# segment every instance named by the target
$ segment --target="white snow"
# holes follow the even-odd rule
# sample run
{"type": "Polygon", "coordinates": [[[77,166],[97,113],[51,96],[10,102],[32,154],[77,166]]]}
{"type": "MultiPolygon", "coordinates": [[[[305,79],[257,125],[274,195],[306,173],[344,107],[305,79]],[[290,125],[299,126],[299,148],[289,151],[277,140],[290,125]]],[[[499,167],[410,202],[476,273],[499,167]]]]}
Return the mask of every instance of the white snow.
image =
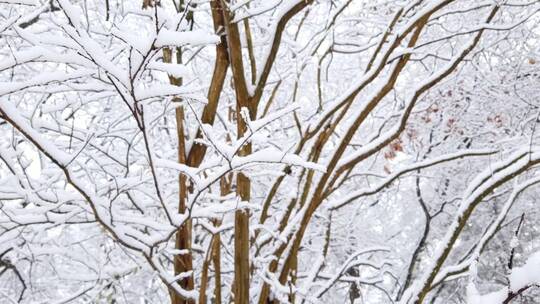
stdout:
{"type": "Polygon", "coordinates": [[[503,302],[506,298],[508,293],[507,289],[502,289],[497,291],[481,295],[476,289],[475,292],[470,292],[468,293],[467,302],[469,304],[498,304],[503,302]]]}
{"type": "Polygon", "coordinates": [[[515,292],[524,287],[535,284],[540,284],[540,251],[533,254],[529,257],[524,265],[520,267],[514,267],[509,277],[510,281],[510,289],[515,292]]]}
{"type": "Polygon", "coordinates": [[[147,68],[164,72],[172,76],[177,78],[186,77],[190,72],[188,68],[185,65],[168,63],[160,62],[153,61],[153,62],[148,63],[147,68]]]}
{"type": "Polygon", "coordinates": [[[210,34],[201,30],[197,30],[184,32],[170,31],[172,30],[162,29],[159,33],[155,44],[157,47],[174,46],[183,46],[185,45],[198,46],[210,44],[217,44],[221,41],[218,36],[214,34],[210,34]]]}

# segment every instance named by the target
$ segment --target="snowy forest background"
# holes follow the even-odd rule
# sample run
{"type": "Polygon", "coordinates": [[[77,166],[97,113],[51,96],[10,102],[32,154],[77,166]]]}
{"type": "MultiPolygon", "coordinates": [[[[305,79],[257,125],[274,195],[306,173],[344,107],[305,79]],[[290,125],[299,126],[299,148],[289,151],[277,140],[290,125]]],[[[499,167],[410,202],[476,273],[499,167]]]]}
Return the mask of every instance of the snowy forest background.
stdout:
{"type": "Polygon", "coordinates": [[[0,0],[0,303],[403,303],[464,303],[473,304],[540,303],[540,129],[540,0],[17,0],[0,0]]]}

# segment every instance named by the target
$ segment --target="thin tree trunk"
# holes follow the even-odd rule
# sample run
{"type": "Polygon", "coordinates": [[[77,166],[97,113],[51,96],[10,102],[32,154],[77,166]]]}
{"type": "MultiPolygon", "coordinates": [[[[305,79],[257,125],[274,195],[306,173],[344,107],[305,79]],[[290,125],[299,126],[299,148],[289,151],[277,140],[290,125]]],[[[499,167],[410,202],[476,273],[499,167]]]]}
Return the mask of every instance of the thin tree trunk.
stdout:
{"type": "MultiPolygon", "coordinates": [[[[174,262],[174,269],[176,275],[193,270],[191,248],[191,243],[192,225],[191,220],[187,220],[179,229],[176,234],[175,248],[188,251],[184,254],[180,255],[175,255],[174,262]]],[[[180,107],[176,109],[177,131],[179,144],[178,149],[179,163],[184,164],[186,163],[185,150],[185,143],[183,122],[184,118],[184,109],[180,107]]],[[[179,200],[179,205],[178,209],[179,213],[185,213],[187,210],[186,206],[187,186],[187,180],[185,175],[181,174],[179,178],[180,187],[179,200]]],[[[187,290],[192,290],[194,287],[194,280],[192,275],[191,275],[180,282],[181,287],[187,290]]],[[[185,300],[176,295],[173,300],[173,304],[196,303],[192,300],[185,300]]]]}
{"type": "MultiPolygon", "coordinates": [[[[175,248],[181,250],[187,250],[187,253],[174,256],[174,269],[175,275],[191,271],[193,270],[191,250],[191,221],[187,220],[179,229],[176,234],[175,243],[175,248]]],[[[185,138],[184,133],[184,110],[182,106],[175,109],[175,115],[177,127],[178,155],[178,162],[182,164],[186,164],[185,138]]],[[[187,180],[185,175],[179,174],[179,199],[178,212],[182,213],[186,212],[187,180]]],[[[195,301],[186,299],[173,291],[171,294],[171,304],[191,304],[195,301]]],[[[182,279],[179,283],[181,287],[187,290],[192,290],[194,287],[194,281],[192,276],[182,279]]],[[[172,63],[173,51],[169,48],[163,49],[163,62],[172,63]]],[[[169,76],[170,83],[178,86],[182,86],[182,79],[169,76]]],[[[180,64],[182,60],[181,48],[176,48],[176,63],[180,64]]]]}
{"type": "MultiPolygon", "coordinates": [[[[236,104],[237,138],[243,137],[247,130],[247,126],[241,114],[243,108],[248,109],[250,118],[254,119],[256,115],[251,98],[248,93],[243,64],[240,34],[237,24],[232,22],[231,13],[226,9],[222,9],[226,32],[234,85],[236,96],[236,104]]],[[[249,304],[249,298],[250,275],[249,268],[250,263],[249,254],[249,210],[237,210],[235,214],[234,237],[235,244],[234,261],[235,276],[234,281],[234,304],[249,304]]],[[[250,200],[250,192],[251,184],[249,178],[241,172],[238,172],[236,178],[236,193],[240,201],[246,202],[250,200]]],[[[239,151],[239,156],[246,156],[251,154],[251,143],[246,143],[239,151]]]]}

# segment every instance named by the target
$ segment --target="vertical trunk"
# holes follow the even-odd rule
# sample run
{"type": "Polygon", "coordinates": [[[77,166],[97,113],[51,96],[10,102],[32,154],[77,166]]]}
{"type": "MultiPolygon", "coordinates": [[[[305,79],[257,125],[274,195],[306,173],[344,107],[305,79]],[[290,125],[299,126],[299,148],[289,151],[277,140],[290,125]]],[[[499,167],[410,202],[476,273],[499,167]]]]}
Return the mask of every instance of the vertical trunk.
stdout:
{"type": "MultiPolygon", "coordinates": [[[[235,273],[234,304],[245,304],[249,303],[249,222],[249,210],[237,210],[235,214],[235,233],[234,237],[235,243],[235,251],[234,255],[235,269],[235,273]]],[[[237,174],[237,194],[242,201],[249,201],[250,197],[250,180],[241,172],[237,174]]],[[[245,149],[244,155],[248,155],[248,149],[245,149]]]]}
{"type": "MultiPolygon", "coordinates": [[[[214,282],[215,280],[214,296],[211,303],[217,304],[221,304],[221,260],[220,258],[221,250],[220,246],[221,242],[220,233],[216,233],[216,234],[212,236],[210,247],[208,250],[207,255],[203,263],[201,274],[200,284],[199,289],[199,299],[198,303],[203,304],[208,302],[206,290],[207,292],[209,284],[211,277],[208,276],[210,265],[213,264],[214,266],[214,282]]],[[[213,225],[217,226],[221,225],[221,220],[215,220],[213,225]]]]}
{"type": "MultiPolygon", "coordinates": [[[[175,248],[181,250],[186,250],[185,254],[174,256],[174,269],[175,275],[188,272],[193,271],[192,250],[192,223],[189,218],[179,229],[176,234],[175,243],[175,248]]],[[[182,164],[187,164],[187,151],[185,150],[184,111],[183,106],[176,108],[175,112],[177,128],[178,154],[178,162],[182,164]]],[[[179,198],[178,213],[184,213],[188,210],[186,205],[188,190],[188,183],[186,175],[179,174],[179,198]]],[[[183,289],[190,290],[194,290],[194,280],[193,274],[183,279],[178,283],[183,289]]],[[[195,304],[195,300],[186,299],[175,293],[171,300],[172,304],[195,304]]],[[[169,49],[164,49],[163,57],[164,61],[172,63],[172,51],[169,49]]],[[[176,47],[176,64],[183,64],[182,55],[182,48],[176,47]]],[[[169,76],[170,83],[178,86],[182,86],[182,78],[177,78],[169,76]]],[[[193,24],[193,11],[189,11],[186,16],[187,23],[193,24]]],[[[187,10],[188,8],[184,7],[184,1],[179,1],[179,10],[187,10]]]]}
{"type": "MultiPolygon", "coordinates": [[[[193,270],[191,250],[191,221],[187,220],[179,229],[176,234],[175,243],[175,248],[181,250],[187,250],[187,254],[177,255],[174,256],[174,271],[176,275],[193,270]]],[[[184,110],[181,106],[175,109],[175,115],[177,127],[178,155],[178,162],[182,164],[186,164],[186,158],[184,128],[184,110]]],[[[186,212],[187,182],[186,176],[179,174],[179,199],[178,212],[182,213],[186,212]]],[[[195,301],[183,298],[175,292],[171,292],[171,304],[191,304],[195,301]]],[[[183,289],[190,290],[194,289],[194,281],[192,276],[182,279],[179,283],[183,289]]],[[[173,51],[169,48],[163,49],[163,62],[172,63],[173,51]]],[[[182,79],[169,76],[170,83],[178,86],[182,86],[182,79]]],[[[177,47],[176,54],[176,63],[181,63],[181,49],[177,47]]]]}
{"type": "MultiPolygon", "coordinates": [[[[215,235],[215,242],[213,243],[212,254],[214,269],[215,288],[214,291],[214,304],[222,304],[221,283],[221,239],[219,233],[215,235]]],[[[228,174],[226,177],[222,177],[220,181],[220,192],[221,196],[226,196],[231,192],[232,174],[228,174]]],[[[217,226],[221,225],[221,220],[216,220],[214,224],[217,226]]]]}
{"type": "Polygon", "coordinates": [[[215,240],[213,244],[212,253],[212,260],[214,267],[214,278],[215,282],[214,297],[214,304],[221,304],[222,295],[221,294],[221,249],[220,244],[221,246],[221,240],[219,232],[215,237],[215,240]]]}
{"type": "MultiPolygon", "coordinates": [[[[187,220],[179,229],[176,234],[175,248],[182,250],[187,250],[187,253],[180,255],[175,255],[174,262],[175,275],[193,270],[191,250],[191,232],[192,228],[191,224],[191,220],[187,220]]],[[[184,109],[180,107],[176,109],[177,132],[178,138],[178,159],[179,163],[185,164],[186,162],[184,130],[183,126],[184,114],[184,109]]],[[[180,214],[186,212],[187,181],[186,176],[181,174],[179,177],[179,184],[180,188],[178,209],[180,214]]],[[[194,281],[192,275],[180,281],[180,285],[187,290],[192,290],[194,287],[194,281]]],[[[173,300],[173,304],[196,303],[192,300],[185,300],[176,295],[173,300]]]]}
{"type": "MultiPolygon", "coordinates": [[[[208,276],[210,265],[212,262],[214,265],[214,281],[215,279],[214,298],[211,303],[217,304],[221,304],[221,262],[220,258],[221,250],[220,246],[221,242],[220,233],[218,232],[212,236],[209,248],[202,267],[199,291],[199,302],[197,303],[203,304],[207,303],[207,296],[206,292],[210,280],[208,276]]],[[[227,196],[231,191],[231,186],[230,182],[231,176],[227,175],[220,179],[220,196],[227,196]]],[[[219,227],[222,222],[221,218],[212,220],[215,227],[219,227]]]]}
{"type": "MultiPolygon", "coordinates": [[[[201,122],[205,124],[213,124],[223,86],[226,76],[229,64],[227,48],[226,37],[222,36],[218,45],[216,45],[216,59],[211,82],[208,93],[208,103],[203,110],[201,118],[201,122]]],[[[212,239],[212,243],[210,251],[210,255],[206,260],[203,266],[203,273],[206,277],[201,280],[199,303],[206,303],[207,301],[205,290],[208,286],[208,269],[212,261],[215,271],[214,278],[215,280],[214,303],[221,304],[221,271],[220,246],[221,242],[220,235],[216,234],[212,239]]],[[[179,150],[179,156],[184,156],[183,160],[179,158],[179,162],[192,167],[198,167],[201,163],[206,153],[206,146],[195,143],[189,151],[179,150]]],[[[188,223],[178,231],[176,241],[176,249],[191,249],[191,222],[188,223]]],[[[218,1],[211,1],[212,16],[214,24],[214,30],[217,32],[224,27],[224,23],[221,6],[218,1]]],[[[180,200],[179,211],[184,212],[186,207],[185,202],[186,195],[193,190],[187,185],[185,176],[180,176],[180,200]]],[[[178,274],[182,270],[192,270],[192,256],[190,254],[184,256],[180,259],[175,260],[175,273],[178,274]]],[[[194,284],[193,277],[190,276],[186,282],[181,286],[187,289],[194,289],[194,284]]],[[[183,134],[183,129],[181,133],[179,130],[179,148],[185,149],[183,134]]],[[[226,187],[221,190],[223,195],[230,192],[230,183],[225,183],[226,187]]],[[[187,21],[193,23],[193,14],[191,10],[186,16],[187,21]]],[[[172,298],[172,304],[187,303],[193,303],[193,301],[187,302],[172,298]]],[[[178,48],[177,59],[178,64],[182,62],[181,54],[181,50],[178,48]]],[[[181,85],[181,79],[175,80],[171,77],[171,83],[177,85],[181,85]]],[[[183,122],[183,108],[177,108],[177,118],[180,116],[178,110],[182,110],[180,122],[183,122]]],[[[196,134],[196,138],[202,138],[202,131],[199,129],[196,134]]],[[[215,220],[214,224],[218,227],[221,223],[221,220],[215,220]]],[[[180,10],[184,9],[184,1],[180,1],[180,10]]],[[[177,126],[183,126],[177,120],[177,126]]],[[[166,58],[164,54],[164,62],[166,58]]]]}
{"type": "MultiPolygon", "coordinates": [[[[222,11],[224,19],[233,78],[234,87],[236,96],[236,108],[237,134],[238,138],[243,137],[247,130],[247,126],[241,114],[241,109],[246,108],[250,110],[250,116],[253,120],[256,114],[248,92],[244,71],[240,35],[237,23],[231,22],[232,18],[231,14],[226,7],[222,11]]],[[[235,214],[234,237],[235,246],[234,259],[235,268],[234,289],[234,304],[249,304],[249,298],[249,214],[249,210],[237,210],[235,214]]],[[[250,201],[250,180],[244,173],[238,172],[236,178],[236,191],[238,198],[242,201],[250,201]]],[[[251,154],[251,143],[246,143],[239,151],[239,156],[246,156],[251,154]]]]}

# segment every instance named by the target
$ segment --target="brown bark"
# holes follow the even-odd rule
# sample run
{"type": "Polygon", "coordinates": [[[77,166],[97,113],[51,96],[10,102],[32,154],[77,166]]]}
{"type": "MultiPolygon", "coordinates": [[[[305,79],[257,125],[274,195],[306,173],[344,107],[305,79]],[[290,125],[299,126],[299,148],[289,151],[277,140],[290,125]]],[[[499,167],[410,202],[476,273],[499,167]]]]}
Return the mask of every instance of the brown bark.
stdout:
{"type": "MultiPolygon", "coordinates": [[[[237,132],[238,139],[243,137],[247,130],[247,126],[241,114],[242,108],[247,108],[251,119],[254,119],[256,114],[248,92],[244,71],[244,67],[242,55],[240,34],[237,24],[231,22],[232,17],[229,11],[224,8],[223,15],[228,41],[228,46],[231,66],[233,74],[233,80],[236,97],[236,110],[237,132]]],[[[240,209],[236,211],[235,215],[234,234],[234,266],[235,272],[234,283],[234,300],[235,304],[249,304],[249,298],[250,275],[249,268],[249,211],[240,209]]],[[[241,172],[238,172],[236,178],[236,192],[240,201],[250,201],[250,196],[251,184],[249,178],[241,172]]],[[[246,143],[238,152],[238,156],[246,156],[251,154],[251,143],[246,143]]]]}
{"type": "MultiPolygon", "coordinates": [[[[188,253],[174,256],[174,271],[176,275],[193,270],[191,250],[191,221],[187,220],[176,232],[175,243],[175,248],[181,250],[187,250],[188,253]]],[[[178,155],[178,162],[182,164],[186,164],[185,138],[184,127],[184,110],[182,106],[175,109],[175,116],[177,127],[178,155]]],[[[187,180],[186,175],[179,174],[179,199],[178,212],[182,213],[186,212],[187,180]]],[[[182,297],[173,291],[171,294],[171,303],[176,304],[192,304],[194,301],[182,297]]],[[[179,283],[183,289],[190,290],[194,289],[194,280],[192,275],[183,279],[179,283]]],[[[173,63],[173,50],[166,47],[163,51],[163,61],[169,63],[173,63]]],[[[169,80],[171,84],[178,86],[182,86],[182,79],[169,76],[169,80]]],[[[182,60],[181,48],[176,48],[176,63],[180,64],[182,60]]]]}
{"type": "MultiPolygon", "coordinates": [[[[371,112],[393,87],[398,77],[405,66],[409,59],[409,55],[403,55],[394,67],[390,77],[388,81],[374,98],[370,100],[365,108],[357,117],[354,123],[350,126],[328,165],[327,171],[317,183],[316,188],[312,197],[308,203],[307,209],[301,221],[300,226],[293,239],[293,245],[286,258],[280,273],[279,279],[282,284],[285,284],[289,275],[295,264],[297,254],[298,254],[304,233],[314,213],[324,198],[326,187],[330,177],[334,174],[335,167],[349,143],[360,126],[371,112]]],[[[414,31],[408,43],[409,48],[414,46],[419,37],[421,31],[427,22],[432,13],[451,2],[451,0],[449,0],[428,12],[406,31],[403,36],[390,47],[384,58],[382,64],[372,76],[368,82],[361,85],[350,97],[345,99],[343,103],[345,107],[342,111],[340,117],[342,117],[356,96],[363,87],[376,78],[377,74],[381,71],[385,64],[387,56],[399,45],[399,41],[403,40],[414,28],[414,31]]],[[[260,304],[267,302],[270,290],[270,286],[264,283],[259,300],[260,304]]],[[[276,273],[278,264],[277,259],[270,264],[268,271],[276,273]]],[[[282,246],[273,254],[279,259],[284,252],[286,247],[282,246]]],[[[329,124],[332,131],[336,125],[339,118],[336,122],[329,124]]],[[[311,187],[311,182],[306,182],[305,188],[311,187]]],[[[307,137],[312,136],[308,132],[307,137]]],[[[395,16],[399,17],[400,13],[395,16]]]]}
{"type": "Polygon", "coordinates": [[[221,290],[221,238],[219,233],[215,235],[215,240],[213,244],[212,253],[212,262],[214,266],[214,279],[215,283],[214,294],[214,304],[221,304],[222,295],[221,290]]]}
{"type": "MultiPolygon", "coordinates": [[[[216,45],[216,59],[211,82],[208,93],[208,102],[203,111],[201,118],[201,122],[205,124],[213,124],[218,106],[229,63],[225,36],[222,36],[220,43],[216,45]]],[[[184,111],[182,107],[176,108],[177,133],[179,148],[178,154],[180,163],[194,167],[198,167],[204,158],[206,151],[206,145],[194,144],[190,151],[185,151],[185,143],[183,123],[184,111]]],[[[179,230],[176,235],[175,246],[176,249],[186,249],[191,250],[191,234],[192,232],[191,221],[188,220],[179,230]]],[[[190,254],[179,256],[175,256],[174,263],[175,274],[179,274],[193,269],[191,252],[190,254]]],[[[179,206],[179,212],[182,213],[186,211],[185,201],[188,193],[193,190],[188,186],[186,177],[180,174],[179,181],[180,185],[179,206]]],[[[212,1],[211,5],[215,31],[224,26],[221,8],[217,1],[212,1]]],[[[214,263],[219,262],[219,256],[217,259],[215,250],[218,250],[217,255],[219,255],[219,245],[220,239],[218,234],[213,241],[218,246],[212,245],[212,252],[211,256],[214,263]]],[[[170,300],[174,304],[194,303],[194,301],[182,299],[180,296],[173,292],[170,300]]],[[[190,290],[194,288],[194,281],[192,275],[188,278],[183,280],[180,285],[185,289],[190,290]]],[[[172,62],[172,50],[165,48],[163,56],[164,62],[172,62]]],[[[178,79],[173,77],[169,77],[171,84],[178,85],[182,85],[182,79],[178,79]]],[[[206,302],[204,291],[205,286],[201,286],[201,294],[200,303],[206,302]]],[[[177,48],[177,63],[182,63],[181,50],[177,48]]],[[[202,138],[202,131],[199,129],[196,134],[196,138],[202,138]]],[[[201,281],[202,285],[206,285],[207,278],[201,281]]],[[[188,14],[188,18],[193,19],[192,14],[188,14]]],[[[216,296],[221,299],[220,291],[216,296]]],[[[219,265],[214,267],[216,267],[219,272],[219,265]]],[[[222,282],[217,282],[218,287],[222,282]]]]}
{"type": "MultiPolygon", "coordinates": [[[[212,78],[207,97],[208,101],[207,105],[204,107],[201,119],[201,123],[212,125],[214,122],[221,94],[229,65],[229,59],[227,47],[227,40],[225,35],[221,35],[220,43],[216,45],[216,58],[212,78]]],[[[198,167],[202,161],[205,155],[207,147],[204,145],[195,143],[189,152],[187,161],[189,166],[198,167]]],[[[223,10],[219,1],[210,1],[214,28],[216,32],[224,28],[223,10]]],[[[202,138],[202,131],[200,127],[196,134],[196,138],[202,138]]]]}

